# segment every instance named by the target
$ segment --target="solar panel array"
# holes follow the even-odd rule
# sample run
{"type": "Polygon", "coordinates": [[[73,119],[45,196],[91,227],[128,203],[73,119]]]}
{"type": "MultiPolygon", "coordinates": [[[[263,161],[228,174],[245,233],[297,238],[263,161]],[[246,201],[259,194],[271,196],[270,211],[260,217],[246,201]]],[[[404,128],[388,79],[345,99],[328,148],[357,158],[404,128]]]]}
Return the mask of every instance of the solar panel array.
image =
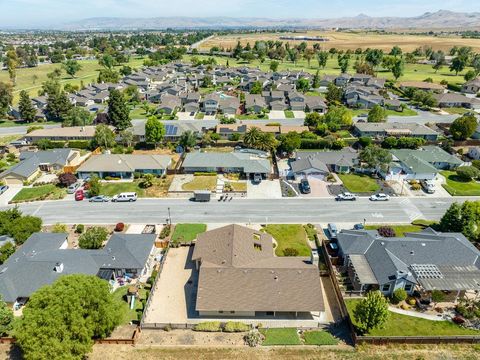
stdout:
{"type": "Polygon", "coordinates": [[[443,275],[436,265],[432,264],[413,264],[412,263],[411,268],[415,273],[416,274],[418,279],[443,279],[444,277],[443,275]]]}

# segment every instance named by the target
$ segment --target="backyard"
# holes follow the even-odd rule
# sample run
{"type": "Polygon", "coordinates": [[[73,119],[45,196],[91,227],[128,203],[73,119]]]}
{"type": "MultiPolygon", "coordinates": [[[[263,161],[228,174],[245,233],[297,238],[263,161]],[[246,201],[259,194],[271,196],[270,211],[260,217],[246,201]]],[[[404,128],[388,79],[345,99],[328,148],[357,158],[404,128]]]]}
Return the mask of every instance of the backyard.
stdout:
{"type": "Polygon", "coordinates": [[[25,202],[29,201],[52,200],[58,200],[64,198],[66,195],[66,190],[55,185],[51,184],[46,184],[48,185],[37,186],[29,188],[24,188],[17,193],[14,197],[11,202],[14,203],[25,202]]]}
{"type": "Polygon", "coordinates": [[[442,185],[449,194],[453,196],[480,196],[480,183],[475,181],[464,181],[457,176],[456,172],[452,171],[442,171],[441,173],[446,179],[446,184],[442,185]]]}
{"type": "Polygon", "coordinates": [[[307,243],[307,235],[303,226],[294,224],[286,225],[285,224],[279,225],[275,225],[265,225],[264,230],[272,236],[276,241],[277,245],[275,248],[275,254],[278,256],[285,256],[284,252],[286,248],[287,249],[294,249],[298,252],[298,256],[310,256],[311,250],[307,243]]]}
{"type": "MultiPolygon", "coordinates": [[[[384,326],[385,328],[372,330],[368,335],[375,336],[440,336],[463,335],[480,335],[480,331],[463,328],[449,321],[433,321],[415,317],[389,312],[389,318],[384,326]]],[[[360,299],[347,299],[345,301],[353,323],[356,324],[353,316],[353,311],[360,299]]]]}
{"type": "Polygon", "coordinates": [[[189,243],[196,239],[197,235],[206,231],[207,227],[205,224],[176,224],[171,240],[174,243],[189,243]]]}
{"type": "Polygon", "coordinates": [[[266,337],[262,344],[263,346],[286,345],[303,345],[301,344],[310,345],[337,345],[339,341],[328,332],[319,330],[307,331],[299,334],[296,328],[272,328],[268,329],[260,329],[261,333],[266,337]]]}
{"type": "Polygon", "coordinates": [[[194,176],[193,180],[190,182],[186,183],[182,185],[182,189],[186,191],[205,190],[211,190],[211,191],[215,190],[217,182],[217,177],[215,176],[205,176],[199,175],[201,176],[194,176]]]}
{"type": "Polygon", "coordinates": [[[337,174],[345,187],[349,192],[356,193],[370,193],[378,191],[380,187],[375,179],[367,175],[357,174],[337,174]]]}
{"type": "Polygon", "coordinates": [[[143,305],[141,300],[146,298],[146,289],[139,289],[139,295],[140,299],[137,298],[134,305],[134,309],[131,309],[127,301],[127,297],[128,286],[123,286],[113,291],[114,298],[120,302],[121,306],[120,310],[122,314],[122,319],[121,324],[125,325],[139,320],[139,313],[141,314],[143,310],[143,305]]]}

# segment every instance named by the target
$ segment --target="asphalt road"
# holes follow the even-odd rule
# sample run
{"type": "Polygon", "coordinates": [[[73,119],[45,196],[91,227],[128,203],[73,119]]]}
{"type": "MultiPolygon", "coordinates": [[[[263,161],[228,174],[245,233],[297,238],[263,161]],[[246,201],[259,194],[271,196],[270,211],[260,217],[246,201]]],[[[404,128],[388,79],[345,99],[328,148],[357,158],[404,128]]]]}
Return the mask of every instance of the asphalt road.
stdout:
{"type": "Polygon", "coordinates": [[[18,207],[25,213],[41,217],[45,224],[63,223],[72,224],[80,223],[95,224],[101,224],[121,222],[130,223],[163,223],[168,216],[168,207],[173,223],[190,222],[215,223],[327,223],[331,222],[344,223],[354,223],[361,222],[365,219],[367,223],[409,223],[416,219],[439,220],[452,202],[467,200],[467,198],[458,199],[444,198],[394,198],[387,202],[371,202],[365,198],[361,198],[354,203],[348,202],[336,202],[332,199],[295,199],[267,199],[263,200],[235,199],[230,202],[219,202],[214,199],[208,203],[196,203],[183,199],[140,199],[135,203],[101,203],[75,202],[71,200],[50,201],[22,204],[18,207]]]}

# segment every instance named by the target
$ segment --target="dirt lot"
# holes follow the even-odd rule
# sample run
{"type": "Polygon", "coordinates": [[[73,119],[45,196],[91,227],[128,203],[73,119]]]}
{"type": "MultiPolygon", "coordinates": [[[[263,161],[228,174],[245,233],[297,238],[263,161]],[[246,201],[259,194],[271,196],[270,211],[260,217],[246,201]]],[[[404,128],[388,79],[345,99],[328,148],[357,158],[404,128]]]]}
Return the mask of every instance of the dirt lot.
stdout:
{"type": "MultiPolygon", "coordinates": [[[[264,40],[282,41],[279,36],[298,36],[304,35],[313,36],[327,37],[330,41],[321,43],[322,47],[327,49],[332,48],[343,49],[372,48],[377,48],[389,51],[394,45],[400,46],[403,50],[409,52],[420,46],[428,44],[435,50],[448,50],[454,46],[470,46],[476,51],[480,50],[480,42],[476,39],[463,39],[459,37],[441,37],[395,34],[383,35],[372,33],[358,32],[356,33],[334,32],[309,31],[305,33],[283,34],[270,33],[248,34],[241,35],[237,34],[217,36],[201,44],[201,50],[208,50],[213,46],[219,46],[227,49],[235,47],[239,40],[244,47],[249,42],[252,47],[255,41],[264,40]]],[[[298,44],[302,41],[287,41],[291,44],[298,44]]],[[[312,47],[313,41],[308,43],[312,47]]]]}

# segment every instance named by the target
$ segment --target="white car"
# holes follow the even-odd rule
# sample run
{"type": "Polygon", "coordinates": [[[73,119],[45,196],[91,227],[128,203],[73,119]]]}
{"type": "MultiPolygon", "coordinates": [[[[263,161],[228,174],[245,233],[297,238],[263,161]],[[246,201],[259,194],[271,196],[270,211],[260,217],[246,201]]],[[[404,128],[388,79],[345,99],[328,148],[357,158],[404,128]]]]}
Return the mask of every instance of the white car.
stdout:
{"type": "Polygon", "coordinates": [[[111,200],[113,202],[133,202],[137,200],[137,194],[133,192],[131,193],[122,193],[114,196],[111,200]]]}
{"type": "Polygon", "coordinates": [[[343,193],[338,195],[337,194],[336,201],[354,201],[357,199],[356,195],[353,194],[348,192],[343,193]]]}
{"type": "Polygon", "coordinates": [[[370,196],[369,200],[370,199],[372,201],[388,201],[390,198],[390,196],[382,193],[370,196]]]}

